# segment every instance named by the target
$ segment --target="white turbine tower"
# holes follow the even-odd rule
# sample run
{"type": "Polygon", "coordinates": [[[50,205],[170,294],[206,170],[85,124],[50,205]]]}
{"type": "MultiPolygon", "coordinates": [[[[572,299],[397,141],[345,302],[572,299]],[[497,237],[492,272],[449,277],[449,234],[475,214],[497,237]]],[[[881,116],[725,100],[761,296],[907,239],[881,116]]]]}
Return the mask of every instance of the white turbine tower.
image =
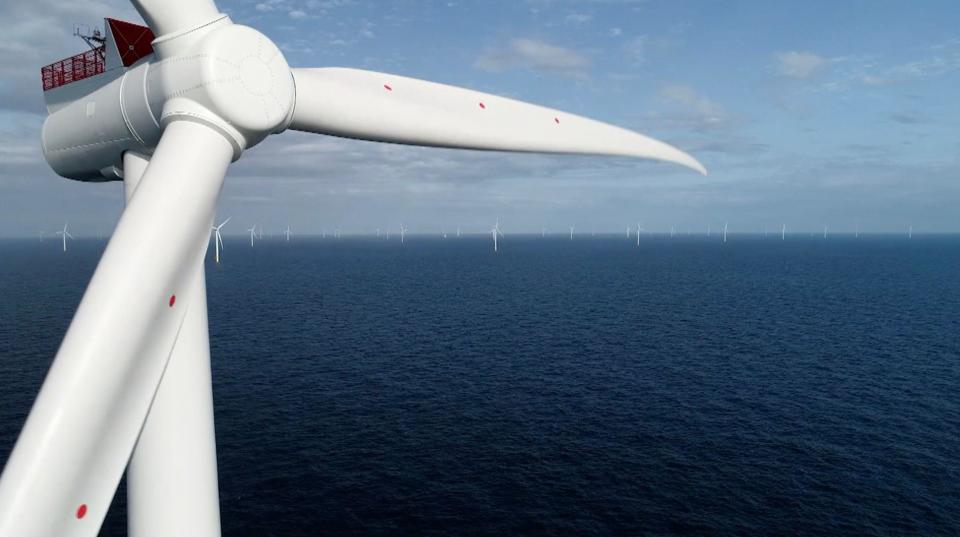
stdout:
{"type": "Polygon", "coordinates": [[[461,231],[460,227],[457,227],[456,232],[456,236],[457,238],[461,238],[461,231]]]}
{"type": "Polygon", "coordinates": [[[640,234],[643,229],[640,223],[638,221],[637,226],[637,234],[636,239],[637,245],[639,248],[640,244],[640,234]]]}
{"type": "Polygon", "coordinates": [[[221,230],[230,220],[230,216],[227,219],[217,226],[211,226],[214,232],[215,252],[215,261],[218,265],[220,262],[220,252],[223,247],[223,243],[222,239],[221,230]]]}
{"type": "Polygon", "coordinates": [[[400,233],[401,243],[403,244],[405,240],[405,236],[407,231],[407,228],[405,228],[403,223],[401,223],[400,226],[400,233]]]}
{"type": "Polygon", "coordinates": [[[912,236],[913,228],[911,224],[908,229],[908,239],[912,239],[912,236]]]}
{"type": "Polygon", "coordinates": [[[499,219],[497,219],[495,225],[491,230],[493,240],[494,250],[496,253],[498,250],[498,236],[503,238],[503,234],[500,228],[499,223],[499,219]]]}
{"type": "Polygon", "coordinates": [[[570,226],[569,231],[569,236],[570,240],[573,240],[574,234],[574,226],[570,226]]]}
{"type": "Polygon", "coordinates": [[[381,234],[381,230],[382,229],[378,228],[376,230],[376,237],[379,238],[380,238],[381,234]]]}
{"type": "Polygon", "coordinates": [[[724,223],[723,234],[723,243],[726,243],[727,241],[728,223],[726,222],[724,223]]]}
{"type": "Polygon", "coordinates": [[[108,19],[103,41],[105,69],[86,69],[74,78],[62,77],[67,64],[61,61],[41,71],[49,106],[43,130],[43,155],[57,174],[83,181],[123,180],[126,205],[0,477],[0,535],[7,537],[96,537],[125,470],[129,534],[136,536],[220,536],[220,523],[204,265],[210,228],[229,165],[267,137],[290,130],[382,142],[467,149],[621,155],[670,161],[704,172],[704,168],[688,154],[649,137],[578,116],[480,92],[389,74],[345,68],[289,68],[281,49],[254,28],[235,24],[210,0],[132,0],[149,29],[108,19]]]}
{"type": "Polygon", "coordinates": [[[828,230],[828,226],[825,225],[824,228],[823,234],[823,238],[825,239],[827,238],[828,230]]]}
{"type": "Polygon", "coordinates": [[[60,235],[62,238],[62,244],[63,252],[67,252],[67,238],[74,239],[74,238],[68,231],[68,223],[65,223],[64,228],[61,230],[55,232],[56,235],[60,235]]]}
{"type": "Polygon", "coordinates": [[[253,226],[247,230],[250,234],[250,246],[253,247],[256,236],[256,227],[255,225],[253,226]]]}
{"type": "Polygon", "coordinates": [[[289,243],[292,235],[292,232],[290,226],[288,225],[285,230],[284,232],[287,243],[288,241],[289,243]]]}
{"type": "Polygon", "coordinates": [[[781,233],[781,240],[785,240],[785,224],[782,224],[781,233]]]}

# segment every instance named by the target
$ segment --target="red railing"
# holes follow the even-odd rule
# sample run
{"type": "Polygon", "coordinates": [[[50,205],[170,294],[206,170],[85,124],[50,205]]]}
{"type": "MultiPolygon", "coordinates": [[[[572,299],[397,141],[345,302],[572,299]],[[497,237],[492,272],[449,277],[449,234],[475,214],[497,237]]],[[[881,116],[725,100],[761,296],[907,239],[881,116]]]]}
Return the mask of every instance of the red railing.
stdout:
{"type": "Polygon", "coordinates": [[[99,74],[104,72],[104,49],[100,47],[59,61],[41,68],[41,76],[44,91],[59,87],[63,85],[99,74]]]}

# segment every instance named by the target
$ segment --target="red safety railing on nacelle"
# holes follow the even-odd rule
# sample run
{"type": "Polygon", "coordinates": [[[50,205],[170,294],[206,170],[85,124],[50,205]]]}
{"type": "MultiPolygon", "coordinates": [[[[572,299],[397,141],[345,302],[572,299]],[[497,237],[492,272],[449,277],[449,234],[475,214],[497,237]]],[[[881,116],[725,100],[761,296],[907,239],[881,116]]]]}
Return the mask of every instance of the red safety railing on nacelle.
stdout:
{"type": "Polygon", "coordinates": [[[69,83],[96,75],[104,72],[104,49],[100,47],[59,61],[41,68],[41,76],[44,91],[59,87],[69,83]]]}

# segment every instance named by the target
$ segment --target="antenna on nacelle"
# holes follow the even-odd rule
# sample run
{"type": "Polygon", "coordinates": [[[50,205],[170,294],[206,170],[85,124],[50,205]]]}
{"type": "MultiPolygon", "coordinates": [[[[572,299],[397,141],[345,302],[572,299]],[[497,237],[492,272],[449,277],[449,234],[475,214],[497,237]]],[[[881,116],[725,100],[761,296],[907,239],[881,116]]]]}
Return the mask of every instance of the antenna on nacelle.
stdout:
{"type": "Polygon", "coordinates": [[[101,57],[105,57],[105,44],[106,40],[104,36],[98,28],[91,29],[90,25],[82,24],[74,24],[74,35],[84,40],[90,48],[98,53],[101,57]]]}

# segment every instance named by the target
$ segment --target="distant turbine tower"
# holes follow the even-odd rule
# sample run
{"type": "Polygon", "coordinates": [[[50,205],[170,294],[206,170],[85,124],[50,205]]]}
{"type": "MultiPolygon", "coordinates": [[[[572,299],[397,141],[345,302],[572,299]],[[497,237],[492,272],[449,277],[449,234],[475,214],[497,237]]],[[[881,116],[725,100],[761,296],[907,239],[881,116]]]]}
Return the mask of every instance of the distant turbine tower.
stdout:
{"type": "Polygon", "coordinates": [[[494,251],[498,253],[498,236],[502,237],[504,235],[500,229],[499,224],[499,219],[497,219],[495,226],[491,229],[492,237],[493,237],[494,251]]]}
{"type": "Polygon", "coordinates": [[[211,226],[214,231],[215,247],[215,261],[218,265],[220,262],[220,252],[223,247],[221,232],[221,228],[224,226],[230,221],[230,217],[217,226],[211,226]]]}
{"type": "Polygon", "coordinates": [[[629,241],[631,230],[632,229],[628,226],[626,229],[626,237],[629,241]]]}
{"type": "Polygon", "coordinates": [[[257,234],[257,240],[262,239],[262,226],[260,226],[258,231],[257,234]]]}
{"type": "Polygon", "coordinates": [[[542,228],[541,233],[541,237],[544,238],[546,233],[546,229],[544,228],[542,228]]]}
{"type": "Polygon", "coordinates": [[[378,228],[376,230],[376,237],[379,238],[380,238],[381,234],[381,230],[382,229],[378,228]]]}
{"type": "Polygon", "coordinates": [[[825,239],[827,238],[828,230],[828,226],[825,225],[824,228],[823,238],[825,239]]]}
{"type": "Polygon", "coordinates": [[[637,226],[637,234],[636,239],[637,245],[639,248],[640,244],[640,233],[642,229],[642,227],[640,223],[638,221],[637,226]]]}
{"type": "Polygon", "coordinates": [[[447,234],[445,230],[445,228],[441,228],[441,235],[443,239],[445,239],[447,238],[447,234]]]}
{"type": "Polygon", "coordinates": [[[326,238],[327,233],[325,228],[323,228],[322,231],[322,238],[326,238]]]}
{"type": "Polygon", "coordinates": [[[727,242],[727,238],[728,224],[729,223],[725,222],[723,230],[723,242],[725,243],[727,242]]]}
{"type": "Polygon", "coordinates": [[[569,236],[570,240],[573,240],[574,234],[574,226],[570,226],[569,231],[569,236]]]}
{"type": "Polygon", "coordinates": [[[66,246],[67,238],[74,239],[74,238],[68,231],[68,223],[65,223],[63,230],[58,231],[54,234],[62,236],[63,252],[66,252],[67,250],[66,246]]]}
{"type": "Polygon", "coordinates": [[[785,224],[782,224],[781,233],[781,240],[785,240],[785,224]]]}
{"type": "Polygon", "coordinates": [[[457,227],[456,232],[456,237],[459,238],[461,237],[461,231],[460,227],[457,227]]]}
{"type": "Polygon", "coordinates": [[[405,237],[407,230],[404,226],[402,222],[400,225],[400,231],[401,243],[403,244],[405,240],[405,237]]]}
{"type": "Polygon", "coordinates": [[[246,231],[250,231],[250,246],[253,247],[254,245],[254,240],[256,237],[256,227],[255,225],[253,226],[246,231]]]}
{"type": "Polygon", "coordinates": [[[912,239],[912,225],[910,225],[908,231],[908,238],[911,239],[912,239]]]}
{"type": "Polygon", "coordinates": [[[289,225],[288,225],[285,231],[286,241],[289,242],[292,234],[292,232],[289,225]]]}
{"type": "Polygon", "coordinates": [[[855,229],[855,238],[858,238],[859,236],[859,223],[857,223],[855,229]]]}
{"type": "Polygon", "coordinates": [[[671,238],[674,237],[675,234],[675,230],[674,226],[671,226],[670,231],[670,236],[671,238]]]}

